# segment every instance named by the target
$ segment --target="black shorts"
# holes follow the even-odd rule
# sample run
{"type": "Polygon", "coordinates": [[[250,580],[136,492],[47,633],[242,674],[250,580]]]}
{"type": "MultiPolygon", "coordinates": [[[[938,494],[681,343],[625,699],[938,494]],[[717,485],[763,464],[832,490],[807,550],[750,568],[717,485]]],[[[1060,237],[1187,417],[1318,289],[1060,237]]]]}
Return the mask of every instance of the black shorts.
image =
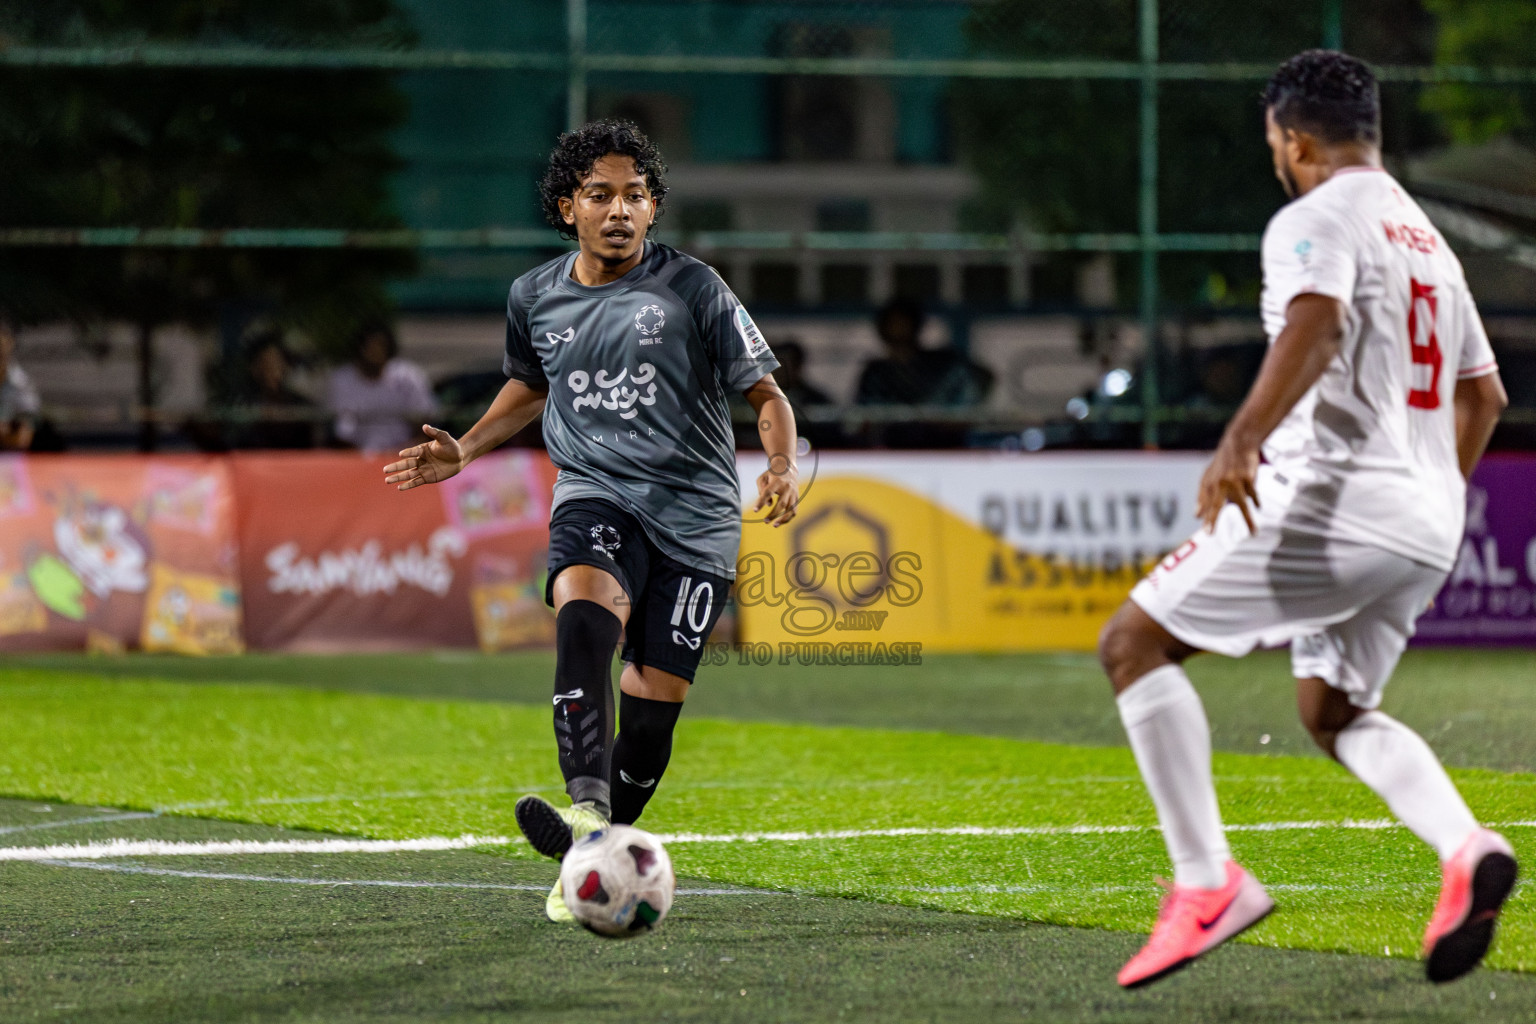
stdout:
{"type": "Polygon", "coordinates": [[[616,577],[631,604],[621,659],[640,667],[653,667],[693,681],[709,636],[721,614],[731,586],[729,579],[684,565],[665,554],[652,542],[637,519],[618,504],[600,499],[577,499],[564,502],[552,514],[545,601],[553,606],[553,585],[560,571],[574,565],[592,565],[616,577]]]}

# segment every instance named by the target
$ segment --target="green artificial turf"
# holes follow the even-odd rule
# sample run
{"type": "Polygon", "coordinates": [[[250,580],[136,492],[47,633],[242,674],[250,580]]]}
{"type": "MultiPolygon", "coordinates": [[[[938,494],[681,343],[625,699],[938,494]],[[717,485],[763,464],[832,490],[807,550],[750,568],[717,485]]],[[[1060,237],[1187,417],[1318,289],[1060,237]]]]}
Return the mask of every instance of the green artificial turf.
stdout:
{"type": "MultiPolygon", "coordinates": [[[[1142,931],[1156,913],[1152,876],[1167,869],[1150,807],[1128,751],[938,733],[688,718],[679,735],[672,768],[644,824],[655,831],[737,835],[768,830],[807,831],[953,827],[1146,826],[1140,831],[1099,834],[1002,836],[933,835],[746,842],[672,842],[673,857],[684,875],[795,891],[972,911],[1045,922],[1142,931]]],[[[203,685],[13,669],[0,671],[0,792],[27,797],[143,808],[369,836],[515,835],[510,806],[517,792],[560,786],[550,749],[548,707],[418,699],[258,685],[203,685]]],[[[1312,829],[1233,833],[1236,854],[1275,889],[1282,909],[1246,937],[1257,944],[1411,957],[1434,899],[1436,870],[1432,854],[1401,830],[1312,829]]],[[[1382,818],[1386,813],[1372,795],[1332,763],[1315,758],[1220,754],[1215,768],[1229,824],[1382,818]]],[[[1491,821],[1532,818],[1532,778],[1465,769],[1456,774],[1476,812],[1491,821]]],[[[1490,964],[1524,970],[1536,964],[1536,918],[1515,901],[1490,964]]],[[[1510,829],[1520,850],[1532,845],[1530,828],[1510,829]]]]}
{"type": "MultiPolygon", "coordinates": [[[[1135,935],[855,901],[735,889],[721,895],[685,876],[678,903],[658,934],[630,942],[607,941],[541,920],[539,913],[553,864],[464,852],[152,858],[68,864],[0,863],[0,1017],[55,1022],[647,1021],[1058,1021],[1062,1022],[1321,1021],[1439,1022],[1529,1020],[1536,1016],[1536,976],[1485,971],[1460,984],[1433,989],[1406,961],[1233,946],[1149,990],[1124,994],[1112,986],[1113,969],[1139,944],[1135,935]]],[[[98,809],[0,800],[0,842],[15,844],[42,838],[98,839],[123,834],[129,822],[98,809]]],[[[163,840],[294,839],[294,832],[208,820],[160,817],[134,823],[135,835],[163,840]]]]}
{"type": "MultiPolygon", "coordinates": [[[[926,656],[920,666],[741,666],[736,662],[703,668],[689,700],[689,716],[943,731],[1077,744],[1122,746],[1125,738],[1107,683],[1091,654],[926,656]]],[[[39,655],[7,658],[7,665],[126,678],[272,683],[306,688],[544,705],[552,689],[553,656],[540,652],[488,656],[448,651],[407,654],[315,656],[269,654],[193,659],[170,656],[39,655]]],[[[1424,734],[1449,764],[1512,771],[1536,771],[1536,656],[1525,650],[1414,650],[1405,655],[1386,692],[1384,708],[1424,734]]],[[[1208,655],[1191,660],[1189,669],[1205,700],[1218,750],[1319,756],[1296,719],[1288,654],[1271,652],[1237,660],[1208,655]]]]}

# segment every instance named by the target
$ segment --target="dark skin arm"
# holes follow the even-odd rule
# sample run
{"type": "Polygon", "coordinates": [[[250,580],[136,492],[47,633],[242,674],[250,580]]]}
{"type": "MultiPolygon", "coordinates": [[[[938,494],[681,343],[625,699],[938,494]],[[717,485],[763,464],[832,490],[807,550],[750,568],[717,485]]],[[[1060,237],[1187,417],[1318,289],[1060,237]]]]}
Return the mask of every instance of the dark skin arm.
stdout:
{"type": "Polygon", "coordinates": [[[1338,299],[1314,294],[1302,294],[1292,300],[1287,310],[1286,325],[1266,354],[1254,386],[1226,430],[1200,482],[1197,512],[1208,529],[1213,529],[1218,516],[1228,501],[1238,506],[1251,532],[1256,530],[1248,501],[1258,508],[1255,480],[1260,459],[1260,445],[1321,376],[1338,352],[1344,335],[1346,308],[1338,299]]]}
{"type": "Polygon", "coordinates": [[[441,482],[455,475],[476,458],[494,449],[524,428],[542,413],[548,391],[535,389],[516,379],[509,379],[480,420],[458,440],[445,431],[425,424],[422,428],[429,440],[425,443],[402,450],[400,460],[385,466],[386,483],[396,484],[401,491],[428,484],[441,482]]]}
{"type": "Polygon", "coordinates": [[[1508,406],[1508,398],[1499,375],[1496,371],[1490,374],[1456,382],[1454,394],[1458,459],[1462,475],[1468,479],[1484,452],[1501,413],[1508,406]]]}
{"type": "Polygon", "coordinates": [[[762,378],[743,393],[755,412],[761,441],[769,463],[768,469],[757,478],[758,498],[752,510],[757,511],[767,506],[766,522],[776,528],[790,522],[797,513],[799,500],[796,427],[792,408],[770,374],[762,378]]]}

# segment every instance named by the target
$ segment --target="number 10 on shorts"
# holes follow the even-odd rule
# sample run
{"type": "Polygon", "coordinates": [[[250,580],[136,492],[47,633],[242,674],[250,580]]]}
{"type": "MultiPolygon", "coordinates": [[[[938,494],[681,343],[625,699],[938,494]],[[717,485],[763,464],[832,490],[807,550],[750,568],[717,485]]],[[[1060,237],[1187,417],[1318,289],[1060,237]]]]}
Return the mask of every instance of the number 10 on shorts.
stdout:
{"type": "Polygon", "coordinates": [[[713,601],[713,589],[711,581],[704,581],[693,587],[693,577],[683,577],[680,582],[670,623],[674,627],[680,627],[686,615],[687,624],[694,635],[700,635],[708,625],[713,601]]]}

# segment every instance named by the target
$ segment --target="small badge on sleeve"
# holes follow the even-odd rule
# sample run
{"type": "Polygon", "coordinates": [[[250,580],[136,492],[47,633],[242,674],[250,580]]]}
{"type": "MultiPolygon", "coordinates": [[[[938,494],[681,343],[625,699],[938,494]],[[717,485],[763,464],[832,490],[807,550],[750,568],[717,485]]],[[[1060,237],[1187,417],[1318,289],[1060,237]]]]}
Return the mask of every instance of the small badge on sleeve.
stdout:
{"type": "Polygon", "coordinates": [[[748,357],[756,359],[768,354],[769,348],[765,339],[745,308],[738,305],[735,314],[735,325],[744,343],[746,353],[748,357]]]}

